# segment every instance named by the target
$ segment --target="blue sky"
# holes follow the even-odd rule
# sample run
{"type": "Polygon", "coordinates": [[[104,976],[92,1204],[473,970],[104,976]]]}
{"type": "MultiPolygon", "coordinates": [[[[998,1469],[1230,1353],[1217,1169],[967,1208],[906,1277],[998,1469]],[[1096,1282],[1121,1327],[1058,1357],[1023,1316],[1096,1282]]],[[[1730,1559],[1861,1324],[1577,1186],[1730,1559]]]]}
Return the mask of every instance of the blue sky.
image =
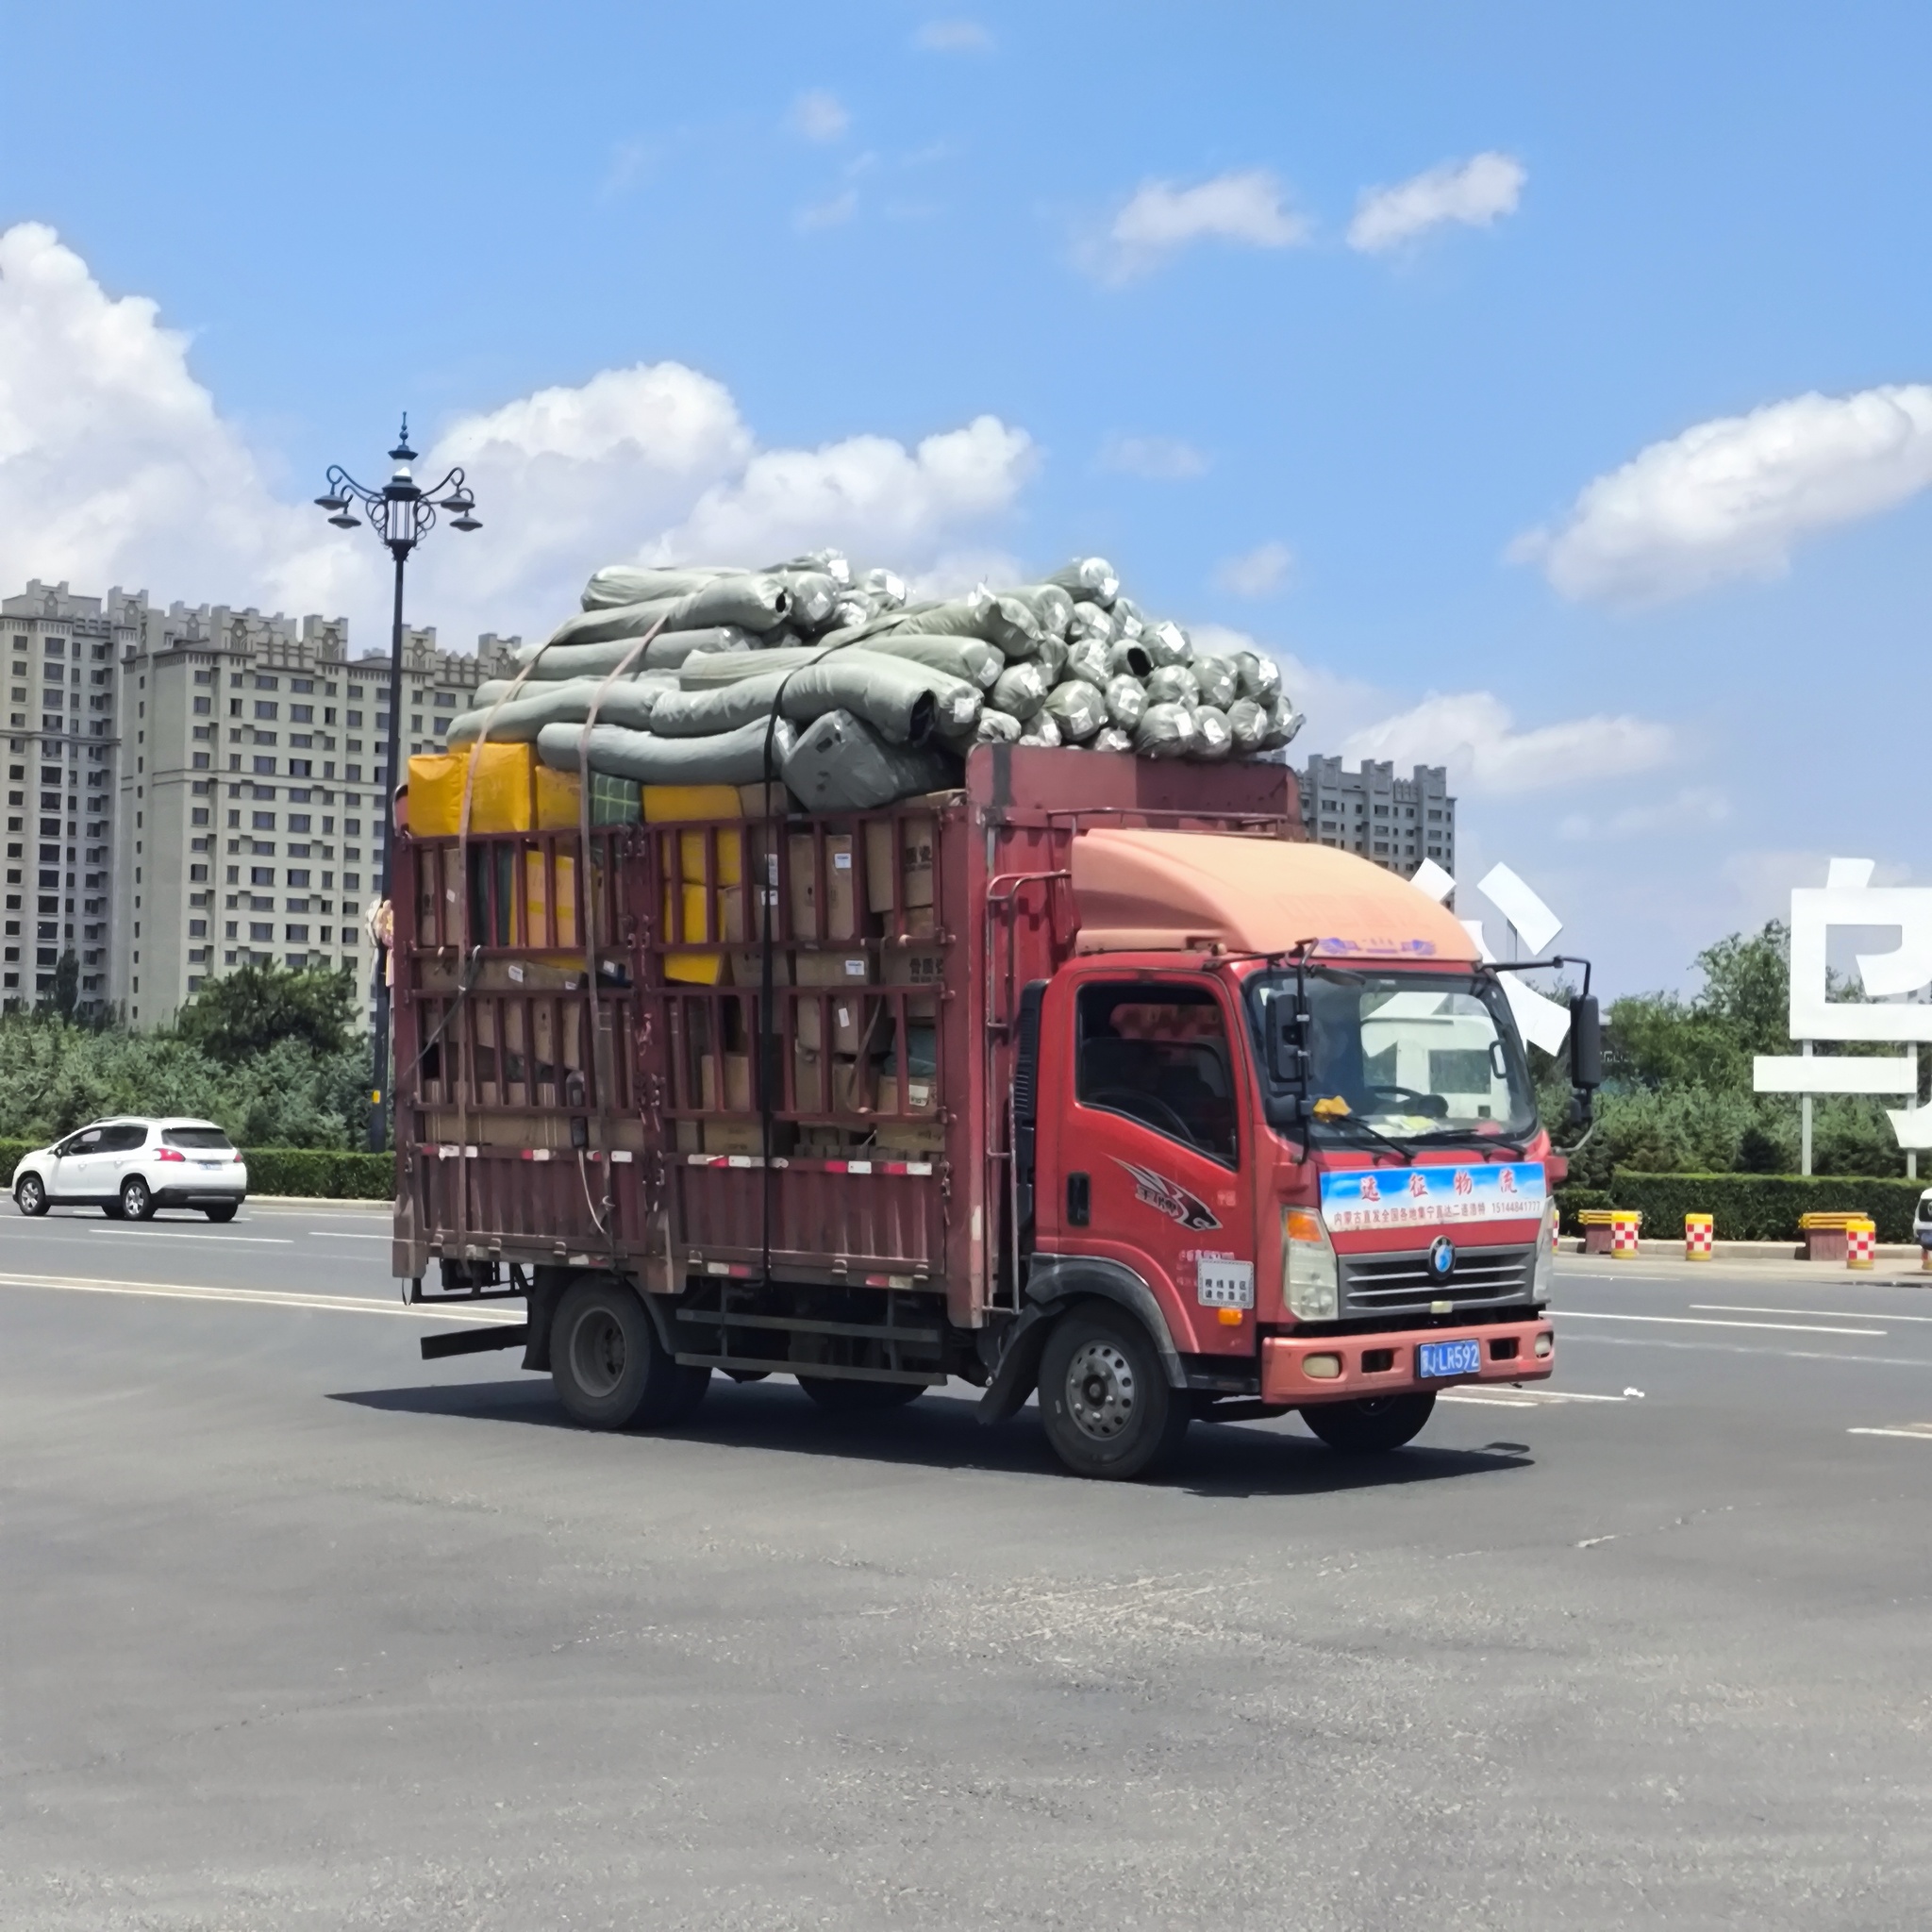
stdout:
{"type": "Polygon", "coordinates": [[[1924,816],[1911,729],[1922,703],[1932,396],[1925,389],[1927,132],[1921,95],[1932,15],[1902,6],[1236,6],[151,8],[5,4],[0,39],[17,100],[0,192],[0,577],[142,584],[157,597],[347,610],[364,645],[382,641],[378,569],[303,508],[329,460],[375,473],[401,406],[441,455],[470,461],[487,529],[425,558],[411,610],[450,641],[548,627],[590,568],[621,555],[823,537],[940,581],[1102,550],[1149,608],[1251,634],[1299,666],[1308,749],[1448,759],[1462,802],[1464,877],[1503,858],[1540,889],[1618,988],[1679,981],[1698,945],[1771,913],[1835,851],[1879,859],[1886,879],[1920,875],[1924,816]],[[1401,233],[1377,249],[1350,245],[1364,196],[1429,175],[1401,233]]]}

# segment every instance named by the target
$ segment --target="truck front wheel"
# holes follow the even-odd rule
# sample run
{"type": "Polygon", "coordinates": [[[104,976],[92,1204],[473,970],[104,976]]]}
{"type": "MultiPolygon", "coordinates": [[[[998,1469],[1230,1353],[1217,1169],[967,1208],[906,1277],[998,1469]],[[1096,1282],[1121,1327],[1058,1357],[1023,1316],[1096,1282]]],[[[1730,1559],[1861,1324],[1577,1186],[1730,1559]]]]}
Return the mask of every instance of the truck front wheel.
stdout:
{"type": "Polygon", "coordinates": [[[1309,1406],[1301,1411],[1304,1422],[1317,1437],[1336,1450],[1353,1453],[1381,1453],[1399,1448],[1413,1440],[1429,1420],[1436,1399],[1432,1391],[1309,1406]]]}
{"type": "Polygon", "coordinates": [[[664,1350],[638,1293],[626,1286],[608,1279],[585,1278],[573,1284],[560,1299],[553,1324],[550,1355],[553,1379],[559,1400],[575,1420],[591,1427],[615,1431],[630,1426],[659,1426],[683,1419],[702,1397],[710,1377],[707,1369],[681,1366],[664,1350]]]}
{"type": "Polygon", "coordinates": [[[1098,1302],[1075,1307],[1056,1323],[1044,1344],[1039,1381],[1040,1407],[1050,1443],[1064,1465],[1074,1474],[1096,1479],[1127,1479],[1162,1471],[1176,1456],[1192,1412],[1185,1395],[1169,1388],[1159,1355],[1141,1324],[1125,1312],[1098,1302]]]}

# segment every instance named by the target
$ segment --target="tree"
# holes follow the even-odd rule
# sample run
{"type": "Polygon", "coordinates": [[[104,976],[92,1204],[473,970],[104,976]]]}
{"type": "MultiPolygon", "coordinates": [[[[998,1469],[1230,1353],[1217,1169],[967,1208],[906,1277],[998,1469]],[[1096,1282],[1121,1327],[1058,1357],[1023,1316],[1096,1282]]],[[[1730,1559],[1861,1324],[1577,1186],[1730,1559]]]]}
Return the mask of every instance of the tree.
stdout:
{"type": "Polygon", "coordinates": [[[358,1027],[358,1005],[352,969],[291,971],[268,961],[247,965],[210,980],[177,1017],[177,1032],[211,1058],[231,1067],[264,1054],[280,1042],[293,1041],[316,1058],[341,1055],[358,1027]]]}
{"type": "Polygon", "coordinates": [[[1787,1028],[1789,991],[1789,933],[1782,922],[1772,921],[1755,935],[1734,934],[1699,953],[1696,963],[1704,977],[1704,987],[1688,1002],[1673,992],[1627,996],[1611,1003],[1607,1029],[1606,1074],[1613,1083],[1657,1090],[1692,1085],[1737,1092],[1751,1091],[1753,1056],[1790,1051],[1787,1028]]]}
{"type": "Polygon", "coordinates": [[[51,992],[42,1006],[64,1021],[70,1022],[74,1019],[79,988],[79,963],[75,952],[70,947],[62,951],[56,967],[51,992]]]}

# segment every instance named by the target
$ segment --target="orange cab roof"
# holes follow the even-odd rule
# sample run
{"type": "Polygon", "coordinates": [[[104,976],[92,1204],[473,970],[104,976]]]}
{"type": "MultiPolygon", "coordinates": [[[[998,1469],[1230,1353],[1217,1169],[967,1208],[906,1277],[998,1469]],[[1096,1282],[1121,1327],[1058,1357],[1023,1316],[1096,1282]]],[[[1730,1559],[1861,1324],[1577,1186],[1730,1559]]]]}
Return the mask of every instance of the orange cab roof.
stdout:
{"type": "Polygon", "coordinates": [[[1407,881],[1359,858],[1321,844],[1229,834],[1101,828],[1081,832],[1073,841],[1072,873],[1082,922],[1077,949],[1086,952],[1222,947],[1231,952],[1283,953],[1310,939],[1321,956],[1475,961],[1476,945],[1453,915],[1407,881]]]}

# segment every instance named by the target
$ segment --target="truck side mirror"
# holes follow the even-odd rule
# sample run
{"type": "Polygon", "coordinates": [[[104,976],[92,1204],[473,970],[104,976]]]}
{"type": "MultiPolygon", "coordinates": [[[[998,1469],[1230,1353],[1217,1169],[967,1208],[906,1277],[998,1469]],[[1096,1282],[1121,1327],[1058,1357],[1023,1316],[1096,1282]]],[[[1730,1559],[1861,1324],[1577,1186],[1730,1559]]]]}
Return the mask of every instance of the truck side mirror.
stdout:
{"type": "Polygon", "coordinates": [[[1574,997],[1571,1003],[1570,1070],[1571,1086],[1581,1093],[1590,1093],[1602,1085],[1602,1046],[1599,1007],[1594,995],[1574,997]]]}

